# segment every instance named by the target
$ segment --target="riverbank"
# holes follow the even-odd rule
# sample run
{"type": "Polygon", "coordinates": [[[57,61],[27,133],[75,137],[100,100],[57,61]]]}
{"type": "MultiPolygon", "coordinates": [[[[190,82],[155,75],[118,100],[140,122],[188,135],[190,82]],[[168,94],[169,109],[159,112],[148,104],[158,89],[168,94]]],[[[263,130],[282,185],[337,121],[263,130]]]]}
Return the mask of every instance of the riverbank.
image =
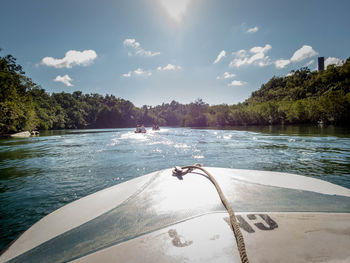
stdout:
{"type": "Polygon", "coordinates": [[[27,138],[31,136],[37,136],[41,133],[38,131],[35,130],[31,131],[23,131],[11,134],[0,134],[0,138],[27,138]]]}

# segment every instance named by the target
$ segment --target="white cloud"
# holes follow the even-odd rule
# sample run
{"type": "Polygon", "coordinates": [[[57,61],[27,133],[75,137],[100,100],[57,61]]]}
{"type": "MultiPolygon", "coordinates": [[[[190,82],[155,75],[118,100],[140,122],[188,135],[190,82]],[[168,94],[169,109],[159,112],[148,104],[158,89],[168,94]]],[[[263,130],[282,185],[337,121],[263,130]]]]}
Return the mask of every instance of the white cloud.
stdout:
{"type": "Polygon", "coordinates": [[[328,57],[325,61],[325,67],[326,69],[329,65],[333,65],[340,66],[344,64],[344,63],[341,59],[333,57],[328,57]]]}
{"type": "Polygon", "coordinates": [[[237,57],[231,61],[229,65],[229,67],[240,67],[246,65],[251,65],[251,64],[263,67],[271,64],[270,57],[265,55],[265,53],[269,51],[272,47],[268,44],[267,43],[264,47],[260,47],[258,46],[254,47],[249,50],[249,54],[246,50],[240,50],[236,52],[231,53],[237,57]]]}
{"type": "Polygon", "coordinates": [[[175,71],[180,70],[183,68],[180,66],[175,65],[171,64],[169,64],[163,67],[160,66],[156,69],[159,71],[175,71]]]}
{"type": "Polygon", "coordinates": [[[252,28],[250,28],[246,31],[249,33],[254,33],[258,31],[260,29],[256,26],[252,28]]]}
{"type": "Polygon", "coordinates": [[[216,80],[217,78],[218,80],[221,79],[227,79],[235,77],[236,75],[232,73],[231,75],[229,72],[224,72],[222,76],[217,76],[216,80]]]}
{"type": "Polygon", "coordinates": [[[281,59],[280,60],[276,60],[275,62],[275,66],[280,69],[283,69],[284,68],[291,63],[291,61],[287,59],[288,60],[281,59]]]}
{"type": "Polygon", "coordinates": [[[129,73],[122,74],[122,76],[127,78],[131,77],[131,71],[127,72],[129,73]]]}
{"type": "Polygon", "coordinates": [[[229,86],[242,86],[246,84],[246,82],[237,80],[234,80],[227,85],[229,86]]]}
{"type": "Polygon", "coordinates": [[[265,53],[272,48],[271,45],[267,44],[263,47],[259,47],[259,46],[251,48],[250,51],[250,52],[255,53],[265,53]]]}
{"type": "Polygon", "coordinates": [[[312,47],[307,45],[304,45],[294,53],[290,60],[293,62],[299,62],[305,59],[318,55],[318,54],[312,47]]]}
{"type": "Polygon", "coordinates": [[[133,73],[138,76],[151,76],[152,74],[153,73],[149,70],[144,71],[143,69],[139,68],[135,70],[134,69],[133,73]]]}
{"type": "MultiPolygon", "coordinates": [[[[133,76],[145,76],[147,77],[152,75],[152,72],[156,71],[154,70],[144,70],[141,68],[137,68],[137,69],[133,71],[129,71],[129,72],[121,75],[124,76],[122,77],[129,78],[133,76]]],[[[182,70],[182,67],[177,65],[169,64],[165,65],[167,66],[161,67],[162,66],[157,67],[157,71],[175,71],[182,70]]]]}
{"type": "Polygon", "coordinates": [[[242,58],[236,58],[230,62],[229,67],[239,67],[245,65],[249,64],[248,63],[248,58],[240,59],[242,58]]]}
{"type": "Polygon", "coordinates": [[[42,64],[46,65],[47,66],[51,66],[57,68],[71,68],[76,65],[79,66],[87,66],[93,63],[93,62],[97,57],[97,53],[93,50],[85,50],[81,52],[79,51],[71,50],[67,52],[66,51],[65,57],[61,59],[57,59],[52,57],[44,57],[42,60],[42,64]]]}
{"type": "Polygon", "coordinates": [[[251,64],[255,62],[259,65],[261,64],[259,64],[261,61],[262,63],[265,57],[264,53],[256,53],[255,55],[251,56],[248,60],[248,64],[251,64]]]}
{"type": "Polygon", "coordinates": [[[123,46],[128,46],[134,48],[135,48],[135,49],[140,47],[140,43],[138,41],[137,43],[135,39],[125,39],[123,43],[125,45],[123,46]]]}
{"type": "MultiPolygon", "coordinates": [[[[152,75],[152,71],[154,70],[144,70],[141,68],[137,68],[137,69],[133,71],[129,71],[128,73],[122,74],[123,77],[128,78],[132,77],[133,76],[145,76],[147,77],[152,75]]],[[[167,66],[161,67],[162,66],[157,67],[157,71],[175,71],[182,70],[182,67],[177,65],[169,64],[167,66]]]]}
{"type": "Polygon", "coordinates": [[[264,56],[264,59],[257,62],[256,63],[259,67],[263,67],[271,65],[271,61],[269,57],[270,56],[266,56],[265,58],[264,56]]]}
{"type": "Polygon", "coordinates": [[[240,50],[236,52],[232,52],[232,55],[235,55],[237,57],[246,57],[247,55],[247,51],[243,49],[240,50]]]}
{"type": "MultiPolygon", "coordinates": [[[[293,62],[300,62],[308,58],[309,58],[313,57],[319,54],[312,48],[313,47],[307,45],[303,45],[300,49],[296,50],[293,55],[290,59],[280,59],[275,61],[275,64],[276,68],[282,69],[286,67],[288,65],[293,62]]],[[[306,66],[307,66],[311,65],[314,61],[315,60],[310,60],[306,66]]]]}
{"type": "Polygon", "coordinates": [[[160,55],[160,52],[156,52],[148,51],[141,49],[138,50],[134,53],[137,55],[149,57],[151,57],[155,56],[160,55]]]}
{"type": "Polygon", "coordinates": [[[213,63],[214,64],[218,63],[222,58],[226,57],[226,51],[224,50],[222,50],[218,55],[217,57],[213,63]]]}
{"type": "Polygon", "coordinates": [[[155,56],[160,55],[160,52],[155,52],[144,50],[141,46],[141,44],[134,39],[125,39],[123,43],[125,47],[128,47],[132,49],[134,51],[132,52],[129,51],[128,54],[129,56],[136,55],[142,56],[151,57],[155,56]]]}
{"type": "Polygon", "coordinates": [[[129,71],[128,73],[122,74],[122,77],[129,78],[133,76],[143,76],[148,77],[152,75],[152,71],[150,70],[144,70],[141,68],[137,68],[137,69],[133,71],[129,71]]]}
{"type": "Polygon", "coordinates": [[[54,80],[56,82],[61,82],[65,84],[65,85],[69,87],[73,86],[70,82],[73,80],[68,76],[70,75],[65,74],[67,75],[62,76],[58,75],[54,80]]]}

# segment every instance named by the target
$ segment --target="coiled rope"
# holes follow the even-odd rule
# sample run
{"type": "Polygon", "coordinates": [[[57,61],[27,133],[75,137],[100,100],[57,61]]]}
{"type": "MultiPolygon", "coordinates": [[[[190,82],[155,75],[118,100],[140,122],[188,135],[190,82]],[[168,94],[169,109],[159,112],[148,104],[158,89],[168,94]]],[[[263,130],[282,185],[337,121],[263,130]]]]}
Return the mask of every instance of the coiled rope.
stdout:
{"type": "Polygon", "coordinates": [[[241,232],[236,218],[233,209],[224,195],[219,185],[213,176],[205,169],[199,164],[194,164],[196,165],[192,165],[180,167],[175,167],[172,172],[173,172],[173,175],[178,176],[182,176],[193,171],[193,170],[198,169],[205,173],[214,185],[219,195],[222,202],[229,214],[230,219],[230,223],[235,236],[237,245],[241,260],[242,263],[249,263],[246,250],[243,236],[241,232]]]}

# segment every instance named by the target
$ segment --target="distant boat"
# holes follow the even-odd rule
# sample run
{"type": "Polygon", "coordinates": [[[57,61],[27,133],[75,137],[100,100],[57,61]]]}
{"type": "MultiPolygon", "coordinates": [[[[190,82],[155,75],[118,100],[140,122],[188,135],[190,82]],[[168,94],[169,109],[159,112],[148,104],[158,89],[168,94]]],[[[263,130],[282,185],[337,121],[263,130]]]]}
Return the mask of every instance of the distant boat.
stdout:
{"type": "Polygon", "coordinates": [[[143,125],[141,126],[137,126],[135,131],[133,132],[138,133],[146,133],[147,131],[143,125]]]}
{"type": "Polygon", "coordinates": [[[152,130],[157,131],[155,130],[160,130],[160,127],[156,124],[152,126],[152,130]]]}
{"type": "MultiPolygon", "coordinates": [[[[66,205],[43,218],[26,231],[4,251],[0,258],[0,262],[111,262],[116,260],[122,262],[240,262],[236,241],[230,226],[228,214],[215,188],[206,175],[197,170],[182,176],[172,176],[172,169],[165,169],[107,188],[66,205]]],[[[318,179],[285,173],[208,167],[207,169],[215,178],[233,209],[245,242],[249,262],[350,262],[350,190],[318,179]]]]}

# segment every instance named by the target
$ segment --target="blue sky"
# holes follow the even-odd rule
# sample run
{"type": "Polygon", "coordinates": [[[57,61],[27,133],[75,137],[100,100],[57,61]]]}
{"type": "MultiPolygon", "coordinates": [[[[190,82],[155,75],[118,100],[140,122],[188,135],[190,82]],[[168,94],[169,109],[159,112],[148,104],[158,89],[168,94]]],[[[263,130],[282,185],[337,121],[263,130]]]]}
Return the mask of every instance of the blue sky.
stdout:
{"type": "Polygon", "coordinates": [[[85,93],[111,94],[131,101],[136,105],[156,105],[173,100],[186,104],[199,98],[210,104],[234,104],[245,100],[256,90],[273,76],[284,76],[294,69],[307,66],[312,70],[317,69],[317,56],[324,56],[327,63],[339,63],[349,57],[350,37],[350,28],[348,20],[350,1],[340,1],[310,0],[306,1],[216,0],[130,0],[126,1],[110,0],[62,0],[58,1],[36,0],[2,0],[1,4],[0,27],[0,47],[3,49],[1,55],[12,54],[23,67],[27,75],[48,92],[71,92],[79,90],[85,93]]]}

